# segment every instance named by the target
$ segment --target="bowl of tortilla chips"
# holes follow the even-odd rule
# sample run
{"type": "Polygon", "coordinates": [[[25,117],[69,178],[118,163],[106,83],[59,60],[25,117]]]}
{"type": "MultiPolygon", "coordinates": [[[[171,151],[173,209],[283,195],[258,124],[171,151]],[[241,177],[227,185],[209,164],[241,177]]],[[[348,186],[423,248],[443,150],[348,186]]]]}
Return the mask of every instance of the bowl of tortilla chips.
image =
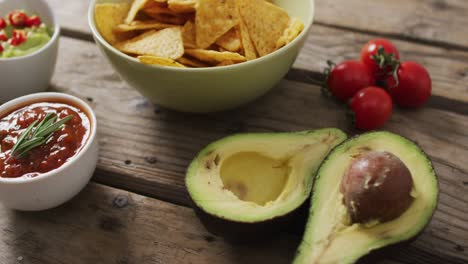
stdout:
{"type": "Polygon", "coordinates": [[[276,85],[288,72],[304,43],[308,32],[313,22],[314,0],[162,0],[92,0],[88,14],[89,23],[96,42],[104,55],[122,79],[154,103],[172,109],[185,112],[212,112],[230,109],[252,101],[264,94],[276,85]]]}

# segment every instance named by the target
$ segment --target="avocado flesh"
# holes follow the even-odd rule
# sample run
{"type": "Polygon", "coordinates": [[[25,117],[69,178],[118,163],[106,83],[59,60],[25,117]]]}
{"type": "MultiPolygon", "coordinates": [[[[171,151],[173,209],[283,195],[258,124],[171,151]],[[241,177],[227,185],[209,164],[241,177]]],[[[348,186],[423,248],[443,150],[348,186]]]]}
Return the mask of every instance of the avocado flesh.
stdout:
{"type": "Polygon", "coordinates": [[[313,179],[320,164],[333,147],[345,140],[346,135],[338,129],[321,129],[321,130],[292,133],[274,133],[240,134],[225,138],[211,144],[201,151],[188,168],[186,179],[186,185],[189,193],[195,205],[205,213],[218,218],[241,223],[257,223],[283,216],[295,210],[303,204],[310,194],[313,179]]]}
{"type": "Polygon", "coordinates": [[[327,263],[353,263],[363,256],[376,249],[407,240],[421,232],[430,220],[437,205],[438,191],[437,179],[430,161],[420,148],[405,138],[388,132],[375,132],[362,135],[347,141],[332,151],[319,169],[313,190],[310,210],[303,241],[299,247],[294,263],[299,264],[306,263],[310,264],[327,263]],[[411,172],[414,184],[411,194],[415,199],[407,210],[397,218],[391,221],[381,223],[374,221],[364,224],[351,224],[350,217],[342,201],[343,197],[339,189],[341,179],[352,159],[361,153],[374,150],[379,151],[387,151],[399,157],[411,172]]]}
{"type": "Polygon", "coordinates": [[[224,187],[229,190],[241,200],[253,202],[263,206],[268,203],[277,199],[284,189],[289,178],[290,171],[290,167],[287,162],[276,160],[256,152],[240,152],[227,158],[220,168],[220,174],[224,187]],[[268,183],[268,188],[265,188],[265,183],[268,183]]]}

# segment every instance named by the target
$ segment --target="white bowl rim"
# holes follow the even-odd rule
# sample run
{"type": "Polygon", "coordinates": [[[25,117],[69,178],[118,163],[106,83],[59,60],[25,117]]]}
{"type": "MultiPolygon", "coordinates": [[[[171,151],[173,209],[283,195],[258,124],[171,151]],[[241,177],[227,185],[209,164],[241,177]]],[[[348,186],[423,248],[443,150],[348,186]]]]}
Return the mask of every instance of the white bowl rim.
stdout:
{"type": "Polygon", "coordinates": [[[50,14],[51,14],[51,18],[54,32],[53,33],[50,40],[43,46],[37,50],[29,54],[22,56],[7,58],[0,58],[0,61],[15,61],[32,57],[48,49],[56,42],[60,35],[61,28],[57,21],[55,14],[46,0],[33,0],[39,2],[48,9],[50,14]]]}
{"type": "Polygon", "coordinates": [[[265,56],[248,61],[236,64],[219,67],[211,67],[191,68],[187,67],[185,68],[171,67],[155,65],[149,65],[141,63],[137,59],[126,54],[120,51],[115,48],[103,38],[96,28],[94,16],[94,11],[97,0],[91,0],[88,10],[88,23],[91,30],[94,38],[112,52],[126,60],[136,63],[138,63],[149,68],[156,68],[162,70],[172,71],[177,72],[208,72],[206,71],[218,72],[223,71],[228,69],[244,67],[244,66],[249,65],[253,66],[272,57],[278,56],[284,53],[295,45],[302,39],[307,37],[312,26],[314,22],[315,14],[315,0],[309,0],[311,7],[311,16],[310,23],[307,24],[304,29],[294,40],[283,47],[265,56]]]}
{"type": "Polygon", "coordinates": [[[54,92],[42,92],[40,93],[30,94],[11,100],[0,106],[0,112],[7,110],[14,111],[17,106],[27,106],[29,101],[35,103],[42,99],[64,99],[76,104],[76,106],[86,114],[90,120],[91,128],[89,136],[84,145],[79,152],[70,158],[63,164],[59,167],[50,171],[41,174],[35,177],[25,178],[27,177],[9,178],[4,178],[0,177],[0,184],[25,184],[31,182],[41,181],[61,173],[69,167],[73,163],[79,160],[88,150],[96,139],[97,128],[96,117],[94,112],[90,106],[86,102],[79,98],[69,94],[54,92]]]}

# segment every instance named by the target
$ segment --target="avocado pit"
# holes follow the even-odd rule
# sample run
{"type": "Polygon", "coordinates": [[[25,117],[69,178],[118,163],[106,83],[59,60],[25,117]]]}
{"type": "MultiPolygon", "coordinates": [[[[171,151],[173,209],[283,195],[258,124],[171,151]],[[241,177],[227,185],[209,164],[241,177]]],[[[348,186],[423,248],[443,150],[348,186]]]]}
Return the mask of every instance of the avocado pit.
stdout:
{"type": "Polygon", "coordinates": [[[354,159],[346,171],[341,182],[340,190],[344,197],[344,203],[354,223],[366,223],[376,220],[380,222],[384,222],[392,220],[403,214],[410,206],[413,201],[411,194],[413,183],[412,175],[406,165],[396,156],[390,152],[374,151],[370,151],[360,155],[354,159]]]}

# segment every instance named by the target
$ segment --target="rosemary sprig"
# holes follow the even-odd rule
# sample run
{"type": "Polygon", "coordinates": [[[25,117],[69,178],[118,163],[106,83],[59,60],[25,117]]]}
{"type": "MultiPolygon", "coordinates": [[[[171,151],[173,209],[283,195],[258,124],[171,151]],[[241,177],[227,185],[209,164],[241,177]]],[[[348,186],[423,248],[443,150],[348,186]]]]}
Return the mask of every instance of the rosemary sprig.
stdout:
{"type": "Polygon", "coordinates": [[[29,151],[46,143],[52,135],[62,127],[66,123],[74,117],[71,115],[59,120],[56,114],[52,113],[48,113],[38,125],[38,120],[34,121],[21,135],[12,149],[10,158],[12,157],[19,158],[24,157],[29,151]]]}

